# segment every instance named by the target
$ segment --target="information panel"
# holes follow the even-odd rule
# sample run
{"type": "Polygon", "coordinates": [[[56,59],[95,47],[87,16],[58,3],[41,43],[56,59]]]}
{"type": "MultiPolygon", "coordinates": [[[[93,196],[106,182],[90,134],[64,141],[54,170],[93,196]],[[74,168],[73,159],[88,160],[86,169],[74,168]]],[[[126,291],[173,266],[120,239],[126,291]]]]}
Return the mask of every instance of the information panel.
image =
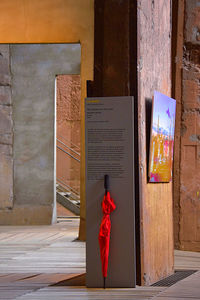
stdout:
{"type": "Polygon", "coordinates": [[[106,279],[106,287],[135,287],[135,239],[134,178],[134,130],[133,126],[134,122],[134,106],[133,97],[109,97],[107,98],[87,98],[85,101],[85,115],[86,141],[85,139],[86,151],[86,234],[87,238],[86,243],[86,283],[88,287],[103,287],[103,280],[98,239],[99,229],[103,215],[101,205],[104,194],[104,175],[109,175],[110,181],[110,193],[116,205],[116,210],[111,213],[111,226],[110,249],[108,267],[108,275],[106,279]]]}

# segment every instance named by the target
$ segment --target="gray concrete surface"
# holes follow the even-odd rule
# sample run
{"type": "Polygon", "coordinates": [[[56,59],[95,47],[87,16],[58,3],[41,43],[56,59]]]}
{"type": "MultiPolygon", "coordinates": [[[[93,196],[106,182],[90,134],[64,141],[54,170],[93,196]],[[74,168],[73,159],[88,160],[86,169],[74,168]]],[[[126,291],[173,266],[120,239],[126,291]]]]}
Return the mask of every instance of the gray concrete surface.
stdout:
{"type": "Polygon", "coordinates": [[[9,69],[10,62],[9,45],[0,45],[0,210],[5,209],[11,209],[13,206],[13,144],[13,128],[12,105],[11,92],[10,83],[11,79],[10,68],[9,69]]]}
{"type": "MultiPolygon", "coordinates": [[[[55,191],[55,118],[55,77],[59,74],[80,74],[81,49],[79,44],[16,44],[10,45],[12,84],[13,116],[14,122],[14,204],[18,206],[50,206],[55,208],[55,202],[56,198],[55,191]]],[[[53,214],[54,221],[56,216],[53,214]]]]}

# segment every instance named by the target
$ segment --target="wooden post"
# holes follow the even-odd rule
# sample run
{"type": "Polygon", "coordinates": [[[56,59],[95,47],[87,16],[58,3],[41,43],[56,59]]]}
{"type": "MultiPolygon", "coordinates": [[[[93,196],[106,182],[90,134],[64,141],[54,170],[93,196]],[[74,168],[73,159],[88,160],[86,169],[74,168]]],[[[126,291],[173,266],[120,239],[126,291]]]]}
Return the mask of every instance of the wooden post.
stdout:
{"type": "Polygon", "coordinates": [[[160,0],[150,1],[142,0],[138,1],[104,0],[99,1],[95,0],[95,42],[94,81],[88,84],[88,97],[95,96],[124,96],[133,95],[135,100],[135,136],[138,137],[135,147],[136,161],[135,168],[136,180],[135,184],[138,188],[136,190],[136,234],[137,284],[149,285],[173,272],[173,230],[172,207],[172,183],[158,184],[149,184],[147,181],[147,149],[149,146],[146,142],[146,102],[151,99],[155,89],[171,97],[171,2],[167,0],[160,0]]]}

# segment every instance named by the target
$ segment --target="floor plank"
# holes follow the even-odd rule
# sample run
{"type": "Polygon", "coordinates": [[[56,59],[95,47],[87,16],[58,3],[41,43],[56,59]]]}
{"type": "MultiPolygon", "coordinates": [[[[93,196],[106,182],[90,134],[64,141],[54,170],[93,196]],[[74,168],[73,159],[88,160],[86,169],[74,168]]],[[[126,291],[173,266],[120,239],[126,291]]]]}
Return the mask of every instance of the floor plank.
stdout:
{"type": "MultiPolygon", "coordinates": [[[[51,226],[0,226],[0,300],[14,299],[21,300],[53,300],[94,299],[98,300],[127,299],[156,299],[160,300],[173,299],[200,299],[199,284],[200,280],[198,272],[191,276],[185,282],[181,281],[170,288],[162,287],[137,287],[133,289],[87,289],[86,287],[70,286],[51,286],[56,283],[67,280],[75,276],[85,273],[86,269],[85,262],[85,243],[77,241],[79,221],[79,219],[71,217],[67,219],[63,217],[62,222],[51,226]],[[182,292],[178,292],[181,288],[182,292]],[[183,286],[181,282],[184,282],[183,286]]],[[[187,269],[196,269],[200,270],[200,253],[196,253],[179,251],[175,251],[175,268],[180,270],[187,269]]]]}

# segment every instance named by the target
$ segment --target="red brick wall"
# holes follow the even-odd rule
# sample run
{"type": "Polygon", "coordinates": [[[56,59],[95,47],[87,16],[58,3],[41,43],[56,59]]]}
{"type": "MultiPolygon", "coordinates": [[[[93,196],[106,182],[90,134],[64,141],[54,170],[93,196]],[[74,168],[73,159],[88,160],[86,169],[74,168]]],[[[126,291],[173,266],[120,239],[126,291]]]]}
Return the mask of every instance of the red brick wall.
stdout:
{"type": "Polygon", "coordinates": [[[185,0],[184,36],[182,72],[182,108],[181,131],[181,147],[180,170],[180,231],[179,235],[180,243],[180,248],[184,250],[196,251],[200,251],[200,29],[199,25],[200,19],[200,10],[199,1],[195,0],[185,0]]]}
{"type": "MultiPolygon", "coordinates": [[[[80,75],[58,75],[57,78],[57,138],[63,142],[78,153],[78,149],[73,145],[77,145],[80,149],[80,110],[81,92],[80,75]]],[[[79,191],[80,189],[80,164],[75,160],[71,158],[63,152],[57,148],[57,177],[61,177],[66,183],[74,188],[79,191]]],[[[65,150],[80,160],[80,157],[57,141],[57,145],[65,150]]]]}

